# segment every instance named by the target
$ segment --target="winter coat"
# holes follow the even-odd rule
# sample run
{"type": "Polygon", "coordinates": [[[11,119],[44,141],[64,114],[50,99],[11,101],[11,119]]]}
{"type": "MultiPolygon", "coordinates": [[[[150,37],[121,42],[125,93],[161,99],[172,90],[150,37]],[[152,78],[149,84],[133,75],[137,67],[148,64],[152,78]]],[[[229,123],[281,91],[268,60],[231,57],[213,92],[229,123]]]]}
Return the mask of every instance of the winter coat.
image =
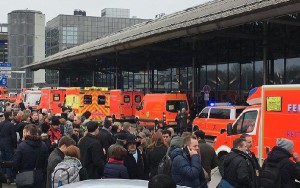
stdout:
{"type": "Polygon", "coordinates": [[[139,179],[146,180],[148,179],[147,170],[147,166],[146,157],[144,153],[142,155],[138,149],[137,150],[138,157],[137,162],[135,159],[133,155],[128,152],[127,151],[127,155],[124,160],[124,164],[127,168],[130,180],[131,179],[139,179]]]}
{"type": "Polygon", "coordinates": [[[105,149],[106,153],[104,157],[105,161],[107,158],[108,148],[113,144],[115,143],[113,135],[105,128],[103,127],[100,131],[98,136],[97,137],[100,143],[104,149],[105,149]]]}
{"type": "Polygon", "coordinates": [[[55,141],[58,141],[62,136],[61,131],[58,129],[54,129],[51,125],[50,128],[48,132],[49,138],[51,142],[51,144],[55,143],[55,141]]]}
{"type": "Polygon", "coordinates": [[[46,188],[51,188],[51,174],[53,173],[54,169],[57,165],[58,163],[62,162],[64,158],[64,154],[59,148],[55,148],[51,153],[49,156],[48,160],[47,173],[47,177],[46,188]]]}
{"type": "Polygon", "coordinates": [[[17,144],[17,140],[16,129],[15,125],[8,120],[6,120],[0,123],[0,149],[11,149],[16,148],[17,144]]]}
{"type": "Polygon", "coordinates": [[[289,160],[285,160],[288,159],[293,156],[286,150],[282,148],[275,146],[269,154],[263,165],[262,170],[266,164],[270,162],[277,163],[278,163],[283,160],[287,161],[285,162],[283,162],[282,167],[280,170],[281,180],[281,187],[284,188],[296,188],[295,181],[296,178],[299,182],[300,180],[300,162],[295,163],[289,160]]]}
{"type": "Polygon", "coordinates": [[[233,186],[237,188],[252,188],[256,187],[255,184],[255,171],[254,167],[251,162],[251,160],[247,154],[239,150],[233,148],[229,154],[225,156],[224,167],[224,174],[223,178],[227,181],[233,186]]]}
{"type": "Polygon", "coordinates": [[[187,122],[188,116],[187,112],[181,112],[180,115],[180,128],[186,128],[187,126],[187,122]]]}
{"type": "Polygon", "coordinates": [[[71,137],[73,133],[73,126],[72,122],[68,121],[66,121],[66,122],[63,127],[64,127],[64,135],[67,136],[71,137]]]}
{"type": "Polygon", "coordinates": [[[147,165],[150,169],[150,178],[151,178],[156,175],[157,175],[158,171],[158,166],[163,157],[166,155],[168,149],[165,145],[161,145],[152,149],[148,149],[146,152],[147,157],[147,161],[148,165],[147,165]]]}
{"type": "Polygon", "coordinates": [[[202,187],[206,187],[205,176],[202,167],[199,155],[194,155],[190,157],[186,154],[183,149],[179,148],[176,148],[171,154],[172,163],[171,172],[172,178],[176,183],[178,185],[197,188],[202,187]]]}
{"type": "Polygon", "coordinates": [[[108,162],[109,163],[105,164],[104,171],[104,177],[107,178],[127,179],[129,179],[129,177],[127,169],[124,165],[123,163],[124,163],[123,161],[112,159],[114,158],[109,158],[108,162]]]}
{"type": "Polygon", "coordinates": [[[211,178],[211,169],[212,169],[218,166],[218,159],[216,154],[215,151],[212,146],[206,143],[205,140],[201,140],[203,139],[199,140],[199,145],[201,156],[201,163],[203,167],[208,174],[209,176],[209,181],[211,178]]]}
{"type": "Polygon", "coordinates": [[[48,150],[46,146],[43,142],[37,140],[33,140],[26,138],[26,140],[19,144],[16,151],[14,156],[13,159],[14,170],[18,172],[30,171],[36,168],[35,179],[35,183],[33,187],[36,188],[40,188],[44,187],[46,178],[47,159],[48,157],[48,150]],[[39,153],[37,153],[38,148],[40,148],[39,153]]]}
{"type": "Polygon", "coordinates": [[[104,164],[103,158],[104,156],[103,149],[98,139],[93,135],[89,133],[87,133],[87,135],[80,140],[78,144],[78,146],[80,150],[81,162],[84,168],[86,168],[88,176],[88,179],[98,179],[102,177],[103,176],[104,164]]]}

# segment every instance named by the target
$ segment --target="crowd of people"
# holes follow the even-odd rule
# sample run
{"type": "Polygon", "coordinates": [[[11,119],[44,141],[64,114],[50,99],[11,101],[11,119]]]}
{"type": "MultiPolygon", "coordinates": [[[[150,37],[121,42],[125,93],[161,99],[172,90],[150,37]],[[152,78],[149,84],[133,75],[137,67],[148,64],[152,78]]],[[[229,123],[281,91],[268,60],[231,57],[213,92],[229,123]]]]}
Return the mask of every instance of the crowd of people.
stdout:
{"type": "MultiPolygon", "coordinates": [[[[87,111],[82,116],[78,116],[68,108],[62,107],[62,114],[52,114],[46,109],[35,111],[24,109],[14,113],[11,108],[7,107],[4,113],[4,118],[0,125],[0,132],[1,168],[0,181],[8,183],[12,183],[16,181],[17,187],[55,188],[70,183],[90,179],[112,178],[149,180],[149,187],[171,187],[182,186],[206,188],[211,180],[211,170],[218,166],[218,158],[212,146],[205,142],[205,133],[201,130],[192,132],[187,129],[189,123],[187,111],[183,108],[177,115],[178,126],[177,133],[171,128],[154,130],[153,128],[138,126],[133,129],[131,124],[126,122],[122,123],[118,122],[113,123],[110,119],[106,118],[99,122],[90,120],[91,113],[87,111]],[[25,176],[28,180],[33,178],[32,182],[23,180],[25,176]],[[34,171],[33,175],[27,172],[34,171]]],[[[259,177],[262,177],[260,167],[255,156],[250,150],[252,146],[252,139],[250,135],[245,134],[240,138],[234,140],[233,147],[230,153],[226,156],[224,164],[224,172],[222,180],[218,186],[223,187],[224,183],[236,187],[259,188],[261,184],[259,177]]],[[[269,165],[293,156],[296,163],[286,160],[282,166],[283,170],[281,183],[291,188],[295,179],[300,179],[300,165],[298,155],[293,152],[293,142],[282,138],[277,141],[277,146],[273,148],[265,162],[263,168],[269,165]]],[[[267,181],[269,174],[263,174],[267,181]]]]}

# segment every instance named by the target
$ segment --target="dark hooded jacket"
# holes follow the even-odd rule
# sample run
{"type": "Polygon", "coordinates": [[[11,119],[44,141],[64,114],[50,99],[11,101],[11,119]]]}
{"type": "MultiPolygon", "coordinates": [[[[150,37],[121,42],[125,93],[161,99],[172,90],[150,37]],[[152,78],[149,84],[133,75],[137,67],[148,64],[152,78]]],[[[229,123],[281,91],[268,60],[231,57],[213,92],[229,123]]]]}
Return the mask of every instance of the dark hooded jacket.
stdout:
{"type": "Polygon", "coordinates": [[[207,187],[205,180],[205,176],[202,167],[199,155],[194,155],[191,157],[184,152],[184,150],[180,148],[176,148],[171,154],[172,163],[171,172],[172,178],[176,183],[178,185],[190,187],[207,187]]]}
{"type": "Polygon", "coordinates": [[[38,140],[34,140],[26,138],[26,140],[19,144],[15,153],[13,160],[14,170],[17,172],[21,172],[33,170],[35,167],[37,172],[36,174],[35,172],[35,183],[34,188],[40,188],[44,187],[46,178],[46,171],[47,165],[48,151],[47,147],[43,142],[38,140]]]}
{"type": "Polygon", "coordinates": [[[233,148],[229,154],[225,157],[224,166],[224,174],[223,178],[227,181],[233,186],[237,188],[255,188],[256,186],[255,175],[255,171],[250,158],[247,154],[237,149],[233,148]]]}
{"type": "Polygon", "coordinates": [[[0,123],[0,149],[11,149],[16,148],[17,144],[16,128],[15,125],[8,120],[5,120],[0,123]]]}
{"type": "Polygon", "coordinates": [[[279,187],[286,188],[296,188],[295,181],[296,178],[299,182],[300,180],[300,162],[295,163],[288,159],[293,156],[286,150],[282,148],[275,146],[269,154],[263,165],[262,169],[269,163],[278,163],[284,160],[283,165],[282,163],[280,171],[281,179],[281,186],[279,187]]]}

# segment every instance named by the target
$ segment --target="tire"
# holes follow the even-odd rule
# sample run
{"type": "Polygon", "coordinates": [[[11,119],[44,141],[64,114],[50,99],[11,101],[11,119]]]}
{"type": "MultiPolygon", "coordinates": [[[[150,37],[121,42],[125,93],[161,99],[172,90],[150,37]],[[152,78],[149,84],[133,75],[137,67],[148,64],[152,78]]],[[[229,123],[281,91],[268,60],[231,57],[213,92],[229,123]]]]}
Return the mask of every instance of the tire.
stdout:
{"type": "Polygon", "coordinates": [[[224,176],[224,163],[226,155],[222,155],[219,159],[218,164],[219,171],[222,177],[224,176]]]}

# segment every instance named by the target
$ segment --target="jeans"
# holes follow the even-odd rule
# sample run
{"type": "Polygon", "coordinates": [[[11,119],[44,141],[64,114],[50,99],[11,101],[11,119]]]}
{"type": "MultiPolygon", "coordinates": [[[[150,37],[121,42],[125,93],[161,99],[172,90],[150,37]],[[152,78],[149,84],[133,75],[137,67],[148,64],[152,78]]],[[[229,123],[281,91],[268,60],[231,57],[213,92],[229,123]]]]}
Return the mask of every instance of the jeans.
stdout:
{"type": "MultiPolygon", "coordinates": [[[[13,160],[14,150],[11,148],[12,149],[6,148],[0,150],[1,151],[0,155],[0,159],[4,161],[11,161],[13,160]]],[[[7,177],[8,180],[13,181],[14,177],[13,175],[12,168],[1,168],[3,173],[7,172],[6,173],[7,177]]]]}

